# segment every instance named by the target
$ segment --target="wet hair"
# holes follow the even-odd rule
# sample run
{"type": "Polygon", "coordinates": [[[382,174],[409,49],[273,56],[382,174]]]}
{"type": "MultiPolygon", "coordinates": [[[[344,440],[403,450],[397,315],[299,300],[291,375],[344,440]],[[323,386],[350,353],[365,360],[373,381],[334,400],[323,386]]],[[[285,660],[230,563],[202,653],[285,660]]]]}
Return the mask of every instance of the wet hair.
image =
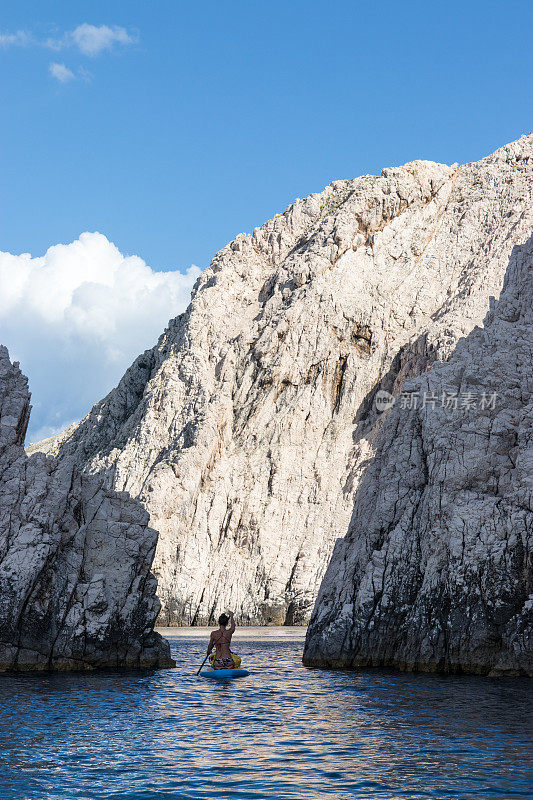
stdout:
{"type": "Polygon", "coordinates": [[[218,620],[218,624],[222,626],[226,626],[229,622],[229,618],[225,613],[221,614],[218,620]]]}

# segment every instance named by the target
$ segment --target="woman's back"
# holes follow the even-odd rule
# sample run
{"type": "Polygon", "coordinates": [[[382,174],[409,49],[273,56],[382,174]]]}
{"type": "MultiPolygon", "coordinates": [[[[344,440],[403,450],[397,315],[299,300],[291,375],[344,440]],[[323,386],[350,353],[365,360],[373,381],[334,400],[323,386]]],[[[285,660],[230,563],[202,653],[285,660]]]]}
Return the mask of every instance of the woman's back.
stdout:
{"type": "Polygon", "coordinates": [[[226,629],[219,629],[212,632],[213,641],[215,645],[216,652],[216,656],[224,658],[231,656],[230,648],[231,640],[233,632],[226,629]]]}
{"type": "Polygon", "coordinates": [[[213,661],[213,667],[216,669],[227,669],[233,667],[233,661],[230,649],[231,639],[236,626],[235,625],[233,613],[229,611],[229,616],[223,613],[219,619],[219,629],[211,632],[207,653],[210,654],[213,648],[215,648],[215,657],[213,661]],[[229,629],[225,626],[231,622],[229,629]]]}

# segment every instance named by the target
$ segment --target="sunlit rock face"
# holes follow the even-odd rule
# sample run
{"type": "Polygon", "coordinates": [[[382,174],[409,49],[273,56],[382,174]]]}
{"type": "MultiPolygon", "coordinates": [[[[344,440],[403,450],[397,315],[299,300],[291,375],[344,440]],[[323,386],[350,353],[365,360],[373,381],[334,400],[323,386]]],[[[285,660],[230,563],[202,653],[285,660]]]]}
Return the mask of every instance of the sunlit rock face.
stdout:
{"type": "Polygon", "coordinates": [[[61,463],[38,452],[28,459],[23,447],[30,409],[27,382],[16,363],[11,364],[6,347],[0,348],[0,670],[83,670],[101,667],[172,667],[168,643],[152,630],[160,605],[156,595],[156,579],[149,573],[158,535],[148,526],[148,515],[141,505],[126,494],[104,488],[100,479],[82,475],[71,460],[65,459],[61,463]]]}
{"type": "Polygon", "coordinates": [[[322,192],[298,201],[250,235],[241,235],[219,252],[197,282],[188,312],[172,320],[155,347],[136,359],[116,389],[94,407],[78,427],[45,446],[61,458],[73,456],[87,473],[105,474],[108,485],[138,497],[150,513],[150,523],[160,534],[155,563],[164,624],[205,623],[230,606],[244,623],[302,623],[308,619],[335,540],[347,532],[358,482],[372,454],[381,422],[373,400],[379,388],[397,394],[404,378],[422,373],[434,359],[448,357],[458,340],[484,319],[491,295],[498,296],[513,245],[523,242],[532,229],[533,137],[525,137],[479,162],[463,166],[417,161],[381,174],[333,183],[322,192]]]}
{"type": "Polygon", "coordinates": [[[311,666],[357,667],[373,665],[435,671],[533,675],[533,236],[524,246],[514,248],[501,298],[484,323],[459,342],[451,359],[418,378],[404,382],[402,398],[386,416],[375,457],[361,482],[348,535],[337,543],[321,587],[307,635],[304,663],[311,666]]]}

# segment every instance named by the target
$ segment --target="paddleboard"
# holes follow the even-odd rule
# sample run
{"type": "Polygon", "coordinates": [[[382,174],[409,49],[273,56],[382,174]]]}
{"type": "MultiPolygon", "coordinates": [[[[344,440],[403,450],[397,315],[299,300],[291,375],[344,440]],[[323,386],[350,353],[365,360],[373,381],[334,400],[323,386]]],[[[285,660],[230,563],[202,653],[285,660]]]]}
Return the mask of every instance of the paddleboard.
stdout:
{"type": "Polygon", "coordinates": [[[218,680],[246,676],[250,674],[248,670],[242,669],[220,669],[218,670],[212,669],[201,670],[200,676],[208,678],[218,680]]]}

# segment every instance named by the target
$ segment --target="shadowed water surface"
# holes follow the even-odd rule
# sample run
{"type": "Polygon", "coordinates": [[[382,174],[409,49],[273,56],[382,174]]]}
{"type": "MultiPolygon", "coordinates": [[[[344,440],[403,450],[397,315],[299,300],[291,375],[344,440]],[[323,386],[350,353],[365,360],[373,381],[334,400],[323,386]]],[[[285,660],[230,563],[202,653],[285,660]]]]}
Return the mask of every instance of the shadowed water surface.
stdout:
{"type": "Polygon", "coordinates": [[[0,677],[0,797],[19,800],[50,798],[130,798],[135,800],[220,798],[273,800],[343,798],[458,798],[531,798],[531,689],[527,679],[419,676],[380,671],[358,672],[307,670],[301,664],[303,629],[238,629],[233,648],[243,656],[243,665],[253,671],[249,677],[220,683],[194,676],[205,652],[206,629],[164,629],[179,665],[175,670],[0,677]]]}

